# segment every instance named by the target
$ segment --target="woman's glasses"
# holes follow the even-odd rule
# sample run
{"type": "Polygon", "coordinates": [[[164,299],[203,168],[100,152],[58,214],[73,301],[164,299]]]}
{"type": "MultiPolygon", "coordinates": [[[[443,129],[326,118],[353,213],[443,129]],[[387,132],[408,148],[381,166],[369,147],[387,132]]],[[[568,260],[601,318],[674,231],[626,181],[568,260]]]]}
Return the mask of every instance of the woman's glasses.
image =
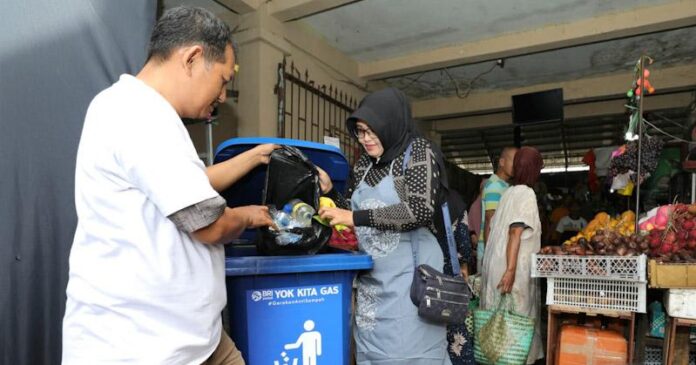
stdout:
{"type": "Polygon", "coordinates": [[[370,139],[374,139],[376,136],[375,132],[370,129],[356,128],[354,131],[354,135],[359,139],[364,139],[366,136],[372,138],[370,139]]]}

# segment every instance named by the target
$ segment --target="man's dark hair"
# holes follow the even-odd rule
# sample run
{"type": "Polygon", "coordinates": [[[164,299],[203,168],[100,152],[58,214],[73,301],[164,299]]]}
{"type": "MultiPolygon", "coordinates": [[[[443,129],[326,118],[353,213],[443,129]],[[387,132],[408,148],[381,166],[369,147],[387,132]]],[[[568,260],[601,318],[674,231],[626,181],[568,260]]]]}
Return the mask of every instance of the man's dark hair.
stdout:
{"type": "Polygon", "coordinates": [[[236,45],[232,38],[232,34],[227,24],[211,12],[202,8],[186,6],[180,6],[165,11],[154,27],[150,40],[147,60],[154,59],[162,61],[167,59],[176,48],[197,44],[202,45],[204,52],[205,61],[225,62],[225,50],[227,45],[232,46],[236,56],[236,45]]]}
{"type": "MultiPolygon", "coordinates": [[[[518,149],[517,147],[504,147],[501,151],[500,155],[498,157],[496,161],[495,159],[496,172],[500,167],[500,159],[504,158],[505,157],[510,157],[508,156],[511,152],[519,150],[518,149]]],[[[514,162],[511,159],[510,163],[514,162]]]]}

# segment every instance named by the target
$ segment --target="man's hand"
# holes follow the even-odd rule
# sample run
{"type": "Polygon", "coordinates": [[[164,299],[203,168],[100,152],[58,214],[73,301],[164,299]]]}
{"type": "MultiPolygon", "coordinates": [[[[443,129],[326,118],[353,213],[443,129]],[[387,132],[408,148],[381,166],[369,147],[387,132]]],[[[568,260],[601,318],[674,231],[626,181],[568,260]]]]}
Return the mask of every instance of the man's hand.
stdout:
{"type": "Polygon", "coordinates": [[[506,270],[506,271],[502,277],[500,282],[497,287],[501,292],[503,294],[507,294],[512,292],[512,290],[515,280],[515,271],[513,270],[506,270]]]}
{"type": "Polygon", "coordinates": [[[316,167],[319,173],[319,177],[321,189],[323,194],[325,194],[329,192],[333,187],[332,182],[330,177],[324,170],[317,166],[318,167],[316,167]]]}
{"type": "Polygon", "coordinates": [[[280,148],[280,145],[270,144],[263,144],[257,146],[250,150],[250,152],[258,164],[268,164],[270,161],[270,156],[272,152],[276,149],[280,148]]]}
{"type": "Polygon", "coordinates": [[[225,208],[224,214],[214,222],[208,226],[200,229],[191,233],[194,238],[200,242],[208,244],[223,244],[228,243],[232,240],[237,238],[243,233],[245,229],[267,226],[273,226],[273,222],[266,206],[253,206],[245,206],[234,208],[225,208]]]}
{"type": "Polygon", "coordinates": [[[353,213],[352,211],[339,208],[334,208],[324,207],[319,209],[319,213],[320,217],[328,221],[330,225],[334,226],[340,224],[350,227],[354,227],[353,217],[353,213]]]}
{"type": "Polygon", "coordinates": [[[270,155],[272,151],[281,147],[273,144],[263,144],[248,150],[226,161],[209,166],[206,170],[207,175],[212,186],[216,191],[221,192],[227,189],[233,184],[238,181],[244,176],[258,166],[262,164],[268,164],[270,160],[270,155]]]}
{"type": "Polygon", "coordinates": [[[267,206],[252,205],[233,208],[240,216],[245,218],[246,228],[255,228],[271,226],[273,225],[273,221],[270,215],[269,210],[267,206]]]}

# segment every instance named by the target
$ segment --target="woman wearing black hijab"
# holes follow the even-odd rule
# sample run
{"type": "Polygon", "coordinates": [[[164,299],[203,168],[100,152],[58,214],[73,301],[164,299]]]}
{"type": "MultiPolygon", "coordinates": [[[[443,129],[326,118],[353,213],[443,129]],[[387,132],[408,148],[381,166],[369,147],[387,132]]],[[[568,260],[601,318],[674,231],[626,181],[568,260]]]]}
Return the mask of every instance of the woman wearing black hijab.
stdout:
{"type": "Polygon", "coordinates": [[[322,173],[322,190],[335,199],[342,208],[322,208],[319,214],[333,224],[343,224],[354,227],[361,251],[370,254],[374,261],[374,269],[357,277],[358,288],[354,333],[358,365],[435,365],[450,364],[447,347],[445,326],[424,321],[417,315],[417,309],[410,300],[409,293],[414,267],[414,252],[419,264],[427,264],[436,268],[444,268],[443,253],[437,238],[435,219],[440,190],[447,185],[441,156],[428,140],[419,136],[411,116],[410,105],[405,95],[397,89],[389,88],[368,95],[361,102],[358,108],[347,120],[347,127],[364,149],[354,168],[347,192],[348,202],[331,189],[330,179],[322,173]]]}

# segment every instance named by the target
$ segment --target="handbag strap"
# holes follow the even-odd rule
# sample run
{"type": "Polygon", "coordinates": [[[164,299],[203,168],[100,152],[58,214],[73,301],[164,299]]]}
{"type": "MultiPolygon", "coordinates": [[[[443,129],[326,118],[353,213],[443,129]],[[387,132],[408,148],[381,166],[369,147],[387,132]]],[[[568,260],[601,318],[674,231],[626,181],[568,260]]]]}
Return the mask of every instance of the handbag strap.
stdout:
{"type": "MultiPolygon", "coordinates": [[[[446,237],[448,245],[449,257],[453,271],[454,276],[461,276],[461,270],[459,262],[455,255],[456,249],[455,245],[451,219],[449,212],[448,204],[445,200],[441,207],[443,215],[443,219],[445,227],[446,237]]],[[[411,240],[411,245],[414,267],[415,270],[418,265],[418,246],[415,242],[413,231],[410,232],[411,240]]],[[[412,143],[410,143],[405,151],[402,166],[402,171],[405,173],[406,168],[411,156],[412,150],[412,143]]]]}
{"type": "Polygon", "coordinates": [[[449,250],[449,254],[454,276],[461,276],[461,270],[459,262],[457,258],[455,257],[456,253],[456,248],[454,240],[454,236],[452,228],[452,223],[449,211],[448,203],[446,202],[442,204],[443,218],[445,229],[449,250]]]}

